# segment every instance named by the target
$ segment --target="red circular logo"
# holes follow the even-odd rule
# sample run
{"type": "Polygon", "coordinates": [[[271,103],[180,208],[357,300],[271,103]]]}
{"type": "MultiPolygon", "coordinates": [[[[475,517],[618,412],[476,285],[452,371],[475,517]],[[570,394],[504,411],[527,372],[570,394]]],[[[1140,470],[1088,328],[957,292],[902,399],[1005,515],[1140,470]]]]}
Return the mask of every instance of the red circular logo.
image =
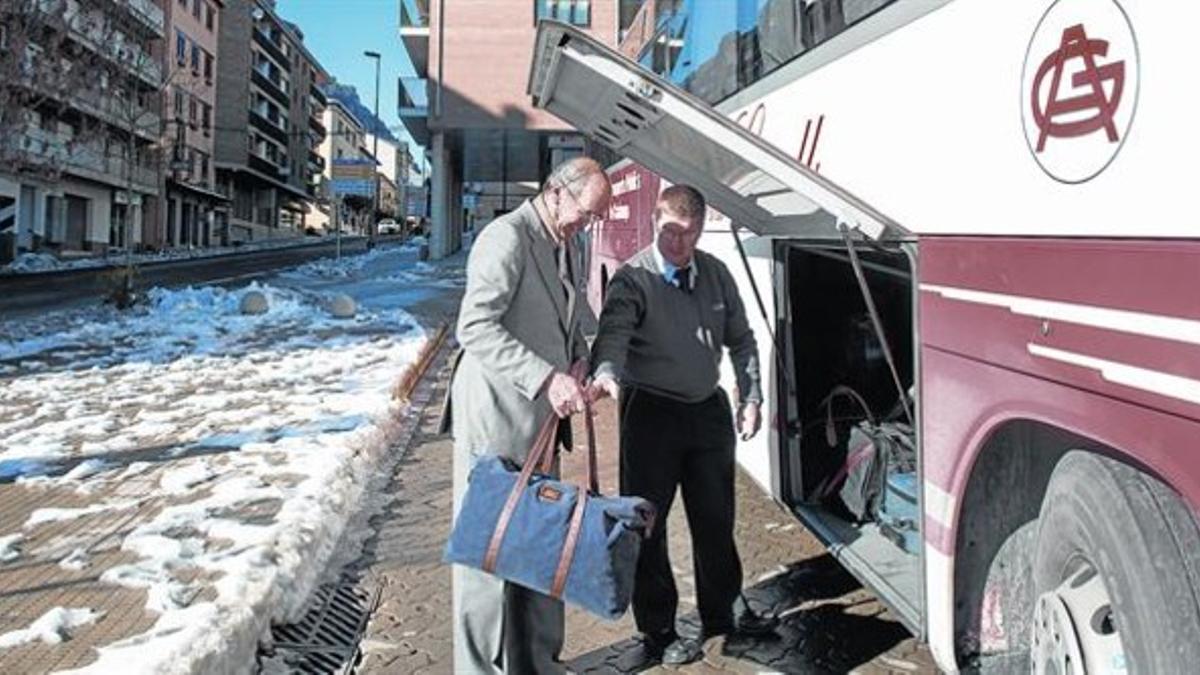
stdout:
{"type": "Polygon", "coordinates": [[[1139,87],[1138,54],[1135,36],[1129,18],[1116,0],[1056,0],[1044,14],[1028,45],[1022,79],[1021,108],[1026,139],[1035,160],[1049,176],[1066,183],[1082,183],[1098,175],[1115,159],[1132,124],[1139,87]]]}

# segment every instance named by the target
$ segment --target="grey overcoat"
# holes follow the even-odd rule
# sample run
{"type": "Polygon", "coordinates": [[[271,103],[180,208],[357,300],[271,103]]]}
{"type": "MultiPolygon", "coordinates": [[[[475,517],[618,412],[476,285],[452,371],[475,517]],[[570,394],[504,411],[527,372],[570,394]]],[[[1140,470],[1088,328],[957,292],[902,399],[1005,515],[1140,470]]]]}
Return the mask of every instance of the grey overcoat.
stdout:
{"type": "Polygon", "coordinates": [[[451,383],[452,427],[456,447],[475,457],[491,452],[522,463],[544,419],[553,413],[542,387],[553,370],[565,372],[576,359],[586,359],[589,351],[580,329],[580,315],[584,305],[582,260],[575,246],[570,247],[575,283],[568,290],[560,279],[554,244],[530,200],[486,226],[475,240],[468,260],[467,283],[457,325],[457,339],[463,349],[451,383]]]}

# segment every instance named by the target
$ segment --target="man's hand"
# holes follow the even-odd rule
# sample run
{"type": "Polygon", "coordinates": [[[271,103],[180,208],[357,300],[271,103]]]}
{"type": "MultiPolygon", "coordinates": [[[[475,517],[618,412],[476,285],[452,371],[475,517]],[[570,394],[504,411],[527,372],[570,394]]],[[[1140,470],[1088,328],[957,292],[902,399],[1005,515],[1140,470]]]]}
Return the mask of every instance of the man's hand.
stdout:
{"type": "Polygon", "coordinates": [[[585,393],[578,381],[571,375],[559,372],[554,372],[549,379],[547,385],[547,396],[553,410],[560,418],[567,417],[577,412],[583,411],[585,406],[585,393]]]}
{"type": "Polygon", "coordinates": [[[604,398],[606,396],[616,399],[619,397],[619,386],[615,378],[609,375],[602,375],[592,380],[587,389],[586,395],[589,401],[593,403],[604,398]]]}
{"type": "Polygon", "coordinates": [[[749,440],[755,436],[759,429],[761,424],[761,419],[759,403],[755,401],[750,401],[744,403],[741,407],[738,417],[738,431],[741,435],[741,439],[745,441],[749,440]]]}

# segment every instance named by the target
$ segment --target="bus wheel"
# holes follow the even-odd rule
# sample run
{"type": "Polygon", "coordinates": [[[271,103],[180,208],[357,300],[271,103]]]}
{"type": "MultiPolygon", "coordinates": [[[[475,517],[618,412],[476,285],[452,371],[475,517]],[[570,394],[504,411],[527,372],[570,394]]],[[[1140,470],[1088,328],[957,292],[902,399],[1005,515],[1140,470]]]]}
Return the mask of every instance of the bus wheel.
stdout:
{"type": "Polygon", "coordinates": [[[1070,451],[1055,468],[1041,511],[1033,570],[1036,604],[1030,639],[1031,670],[1036,673],[1152,672],[1157,673],[1185,672],[1200,661],[1200,533],[1187,505],[1161,482],[1119,462],[1082,451],[1070,451]]]}

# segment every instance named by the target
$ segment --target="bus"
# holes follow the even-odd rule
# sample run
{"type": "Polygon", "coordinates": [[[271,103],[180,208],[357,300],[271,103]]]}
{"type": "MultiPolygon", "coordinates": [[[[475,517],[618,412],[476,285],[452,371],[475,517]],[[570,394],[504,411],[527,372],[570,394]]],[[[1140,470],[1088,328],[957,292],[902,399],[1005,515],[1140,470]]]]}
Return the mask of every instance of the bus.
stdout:
{"type": "Polygon", "coordinates": [[[738,444],[738,463],[928,644],[943,671],[1195,673],[1200,656],[1200,225],[1191,200],[1197,176],[1189,161],[1200,149],[1188,34],[1200,21],[1200,6],[1126,0],[895,0],[841,31],[773,75],[772,87],[748,88],[714,106],[568,25],[540,24],[528,86],[533,100],[625,159],[611,168],[615,197],[608,219],[593,231],[590,301],[598,308],[606,281],[625,258],[653,240],[648,213],[663,185],[686,182],[701,189],[712,208],[700,246],[722,259],[738,281],[763,356],[766,433],[738,444]],[[858,424],[854,403],[831,403],[837,390],[853,389],[878,416],[908,398],[913,422],[916,546],[873,519],[855,520],[829,499],[828,486],[849,452],[839,433],[858,424]]]}

